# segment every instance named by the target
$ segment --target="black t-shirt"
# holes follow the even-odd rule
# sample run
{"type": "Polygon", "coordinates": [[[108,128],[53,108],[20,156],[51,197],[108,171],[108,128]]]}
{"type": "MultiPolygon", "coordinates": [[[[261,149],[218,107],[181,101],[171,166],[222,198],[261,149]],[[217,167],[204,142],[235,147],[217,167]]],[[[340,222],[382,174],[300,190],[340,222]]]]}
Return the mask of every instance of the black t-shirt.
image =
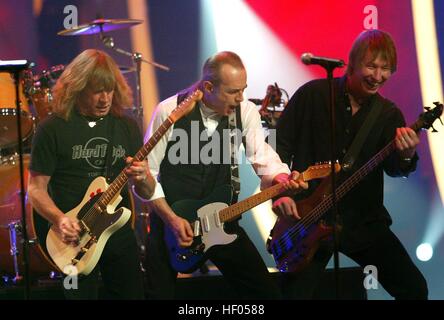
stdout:
{"type": "MultiPolygon", "coordinates": [[[[74,111],[68,121],[56,116],[51,116],[39,125],[32,145],[30,170],[52,177],[49,182],[49,193],[58,208],[64,212],[69,211],[80,203],[89,185],[96,177],[105,175],[105,165],[109,143],[112,139],[112,150],[110,175],[111,181],[125,168],[125,156],[133,156],[142,146],[142,136],[137,124],[133,119],[126,117],[119,118],[109,115],[97,121],[95,126],[91,127],[86,118],[74,111]]],[[[128,190],[124,187],[121,193],[124,200],[118,205],[128,207],[128,190]]]]}

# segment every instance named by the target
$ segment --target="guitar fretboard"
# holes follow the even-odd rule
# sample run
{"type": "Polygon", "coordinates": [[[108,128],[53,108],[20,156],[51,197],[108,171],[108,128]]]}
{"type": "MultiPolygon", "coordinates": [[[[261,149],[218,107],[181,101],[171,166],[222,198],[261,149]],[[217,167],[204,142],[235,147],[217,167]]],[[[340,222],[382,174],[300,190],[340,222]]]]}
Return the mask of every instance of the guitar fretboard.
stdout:
{"type": "Polygon", "coordinates": [[[275,197],[285,191],[283,184],[284,183],[280,183],[270,187],[259,193],[230,206],[219,211],[219,217],[221,222],[224,222],[232,220],[239,216],[243,213],[253,208],[259,204],[275,197]]]}
{"type": "MultiPolygon", "coordinates": [[[[389,143],[374,156],[370,160],[347,179],[338,187],[336,195],[338,200],[342,199],[347,193],[372,171],[387,157],[395,150],[395,140],[393,140],[389,143]]],[[[324,200],[309,213],[301,222],[307,227],[319,219],[320,219],[323,214],[332,208],[333,204],[333,197],[330,193],[324,200]]],[[[420,119],[410,126],[410,128],[417,132],[423,127],[423,121],[420,119]]]]}
{"type": "MultiPolygon", "coordinates": [[[[108,189],[104,192],[96,203],[97,209],[105,210],[106,207],[110,202],[121,190],[128,181],[128,177],[124,170],[120,172],[120,173],[111,184],[108,189]]],[[[134,160],[141,161],[146,158],[146,157],[166,132],[170,128],[174,122],[169,116],[156,131],[153,135],[136,154],[134,157],[134,160]]]]}

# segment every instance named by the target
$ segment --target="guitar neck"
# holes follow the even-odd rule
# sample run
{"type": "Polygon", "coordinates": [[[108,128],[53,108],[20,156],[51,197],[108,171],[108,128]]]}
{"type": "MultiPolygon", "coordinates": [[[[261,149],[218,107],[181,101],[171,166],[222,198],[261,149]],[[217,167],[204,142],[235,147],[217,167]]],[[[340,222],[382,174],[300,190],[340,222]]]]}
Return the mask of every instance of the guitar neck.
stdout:
{"type": "MultiPolygon", "coordinates": [[[[389,143],[375,155],[364,165],[360,168],[342,183],[337,189],[336,197],[338,201],[343,198],[349,191],[361,181],[381,163],[386,158],[395,150],[395,140],[393,140],[389,143]]],[[[333,204],[333,198],[331,193],[322,201],[322,203],[314,208],[312,212],[309,213],[308,217],[314,217],[315,220],[319,219],[324,213],[332,208],[333,204]]],[[[417,132],[422,128],[421,123],[418,121],[409,127],[417,132]]],[[[310,219],[306,219],[306,221],[310,221],[310,219]]]]}
{"type": "MultiPolygon", "coordinates": [[[[174,122],[169,116],[155,132],[152,136],[136,154],[134,157],[134,161],[141,161],[147,157],[147,156],[169,128],[173,125],[174,122]]],[[[108,188],[102,195],[96,203],[103,209],[107,206],[114,197],[118,194],[128,181],[128,177],[125,172],[123,169],[108,188]]]]}
{"type": "Polygon", "coordinates": [[[381,163],[386,158],[394,151],[395,147],[395,143],[396,142],[392,141],[381,150],[374,156],[363,166],[359,169],[351,176],[347,180],[343,182],[337,190],[337,194],[338,200],[344,196],[356,185],[361,181],[381,163]]]}
{"type": "Polygon", "coordinates": [[[219,217],[221,222],[225,222],[233,220],[238,217],[243,213],[266,201],[271,199],[277,196],[285,191],[284,184],[280,183],[268,188],[261,192],[245,199],[219,211],[219,217]]]}
{"type": "MultiPolygon", "coordinates": [[[[245,212],[266,201],[283,194],[288,189],[284,186],[286,182],[281,182],[243,200],[219,211],[219,221],[224,222],[233,220],[245,212]]],[[[331,171],[331,165],[320,164],[311,166],[299,175],[297,181],[302,182],[306,182],[310,180],[327,176],[331,171]]],[[[334,166],[335,171],[339,171],[340,168],[338,164],[334,166]]]]}

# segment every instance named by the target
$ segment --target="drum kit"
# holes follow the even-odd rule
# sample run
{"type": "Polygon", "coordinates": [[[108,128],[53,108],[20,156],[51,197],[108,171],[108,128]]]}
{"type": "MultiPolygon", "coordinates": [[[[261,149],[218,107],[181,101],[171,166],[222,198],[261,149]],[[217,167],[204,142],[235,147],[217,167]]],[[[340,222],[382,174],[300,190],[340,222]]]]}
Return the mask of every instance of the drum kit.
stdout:
{"type": "MultiPolygon", "coordinates": [[[[55,274],[56,267],[51,261],[39,242],[44,242],[45,236],[40,230],[48,228],[46,222],[34,214],[25,192],[25,207],[26,223],[22,223],[22,208],[20,178],[19,153],[22,152],[23,166],[23,179],[26,185],[28,179],[29,169],[31,141],[37,124],[52,114],[52,89],[64,69],[64,65],[55,65],[40,73],[35,74],[29,69],[22,71],[18,85],[19,89],[20,113],[16,107],[16,85],[11,73],[0,72],[0,275],[5,283],[18,283],[22,278],[22,268],[23,256],[21,250],[23,240],[28,238],[28,256],[29,274],[32,278],[55,274]],[[21,127],[21,141],[19,145],[17,117],[20,117],[21,127]],[[26,225],[27,237],[23,236],[23,225],[26,225]]],[[[141,23],[141,20],[127,19],[99,19],[72,29],[67,29],[57,33],[62,36],[73,36],[98,34],[106,46],[121,54],[132,57],[133,66],[120,66],[121,73],[135,72],[137,81],[137,116],[142,120],[142,113],[140,87],[140,77],[141,63],[143,62],[167,71],[170,69],[163,65],[143,59],[141,53],[130,53],[116,47],[112,38],[103,34],[107,32],[131,27],[141,23]]]]}

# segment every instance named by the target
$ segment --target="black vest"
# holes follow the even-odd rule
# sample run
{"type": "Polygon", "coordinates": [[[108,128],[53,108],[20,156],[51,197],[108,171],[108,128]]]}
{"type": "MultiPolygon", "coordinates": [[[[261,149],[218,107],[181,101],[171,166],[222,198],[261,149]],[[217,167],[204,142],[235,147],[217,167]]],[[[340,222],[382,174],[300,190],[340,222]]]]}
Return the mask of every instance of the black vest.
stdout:
{"type": "MultiPolygon", "coordinates": [[[[230,184],[231,180],[229,162],[223,162],[223,148],[225,148],[225,153],[229,153],[228,144],[223,146],[223,129],[228,129],[228,117],[224,116],[220,121],[216,129],[220,139],[214,139],[216,132],[209,139],[206,134],[200,111],[200,102],[198,102],[192,112],[180,119],[174,124],[173,133],[173,139],[169,141],[166,150],[165,156],[160,166],[160,180],[165,194],[166,200],[170,205],[177,201],[187,199],[201,199],[206,197],[218,186],[225,184],[230,184]],[[214,149],[218,148],[219,152],[218,161],[207,164],[203,163],[200,156],[201,152],[204,147],[208,148],[210,142],[214,149]],[[200,138],[203,134],[208,140],[200,138]],[[192,125],[194,132],[194,136],[192,136],[192,125]],[[176,163],[178,158],[182,160],[176,163]],[[178,130],[182,130],[179,135],[178,130]],[[187,154],[183,154],[186,149],[187,154]]],[[[185,97],[180,95],[178,97],[178,104],[185,97]]],[[[205,152],[204,154],[212,155],[212,153],[205,152]]]]}

